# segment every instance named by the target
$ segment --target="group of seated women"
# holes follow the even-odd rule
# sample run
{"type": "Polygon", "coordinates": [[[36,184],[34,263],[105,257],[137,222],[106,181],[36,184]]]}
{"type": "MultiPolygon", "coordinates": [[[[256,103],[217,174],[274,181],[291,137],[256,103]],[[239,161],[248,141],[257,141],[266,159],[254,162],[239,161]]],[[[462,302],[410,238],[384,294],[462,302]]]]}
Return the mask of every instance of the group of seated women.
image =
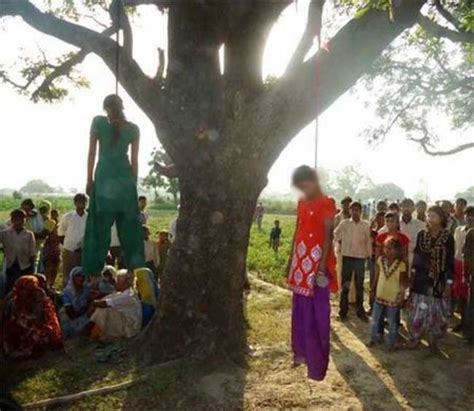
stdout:
{"type": "Polygon", "coordinates": [[[153,274],[148,268],[137,269],[133,273],[126,270],[117,270],[112,266],[105,266],[100,279],[89,281],[83,273],[81,267],[76,267],[71,270],[68,283],[62,292],[58,294],[50,289],[42,274],[24,275],[18,279],[7,297],[3,321],[3,349],[6,356],[13,359],[27,359],[39,356],[46,351],[62,349],[65,339],[81,336],[87,336],[95,340],[108,341],[114,339],[129,338],[138,334],[143,326],[147,324],[154,314],[158,293],[158,287],[153,274]]]}

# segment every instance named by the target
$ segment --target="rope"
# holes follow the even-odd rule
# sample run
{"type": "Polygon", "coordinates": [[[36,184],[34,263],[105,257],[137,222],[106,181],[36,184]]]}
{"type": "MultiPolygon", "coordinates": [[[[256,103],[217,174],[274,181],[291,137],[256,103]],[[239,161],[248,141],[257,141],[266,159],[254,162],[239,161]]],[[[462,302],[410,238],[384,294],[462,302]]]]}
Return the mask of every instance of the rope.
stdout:
{"type": "MultiPolygon", "coordinates": [[[[320,103],[319,98],[320,90],[319,85],[320,87],[320,64],[319,59],[316,59],[316,74],[315,78],[316,84],[316,106],[315,129],[315,140],[314,165],[317,170],[318,164],[318,151],[319,129],[319,119],[320,103]]],[[[321,54],[321,30],[317,37],[318,47],[318,53],[321,54]]]]}
{"type": "Polygon", "coordinates": [[[116,39],[116,54],[115,59],[116,57],[115,66],[115,94],[118,95],[119,88],[120,56],[120,36],[121,22],[122,2],[119,0],[116,3],[117,10],[116,11],[117,24],[116,39]]]}

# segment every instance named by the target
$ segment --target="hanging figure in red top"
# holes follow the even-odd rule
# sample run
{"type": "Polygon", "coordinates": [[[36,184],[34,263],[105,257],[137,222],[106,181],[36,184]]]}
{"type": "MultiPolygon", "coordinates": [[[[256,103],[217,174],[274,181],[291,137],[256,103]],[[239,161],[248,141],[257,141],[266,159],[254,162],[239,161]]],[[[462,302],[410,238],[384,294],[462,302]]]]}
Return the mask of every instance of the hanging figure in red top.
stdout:
{"type": "Polygon", "coordinates": [[[308,166],[300,166],[293,172],[292,183],[303,195],[298,204],[297,213],[297,223],[289,265],[289,287],[293,290],[292,311],[292,345],[295,366],[303,363],[307,364],[309,378],[320,381],[325,377],[329,360],[330,306],[329,296],[330,291],[337,292],[337,279],[335,273],[335,257],[332,245],[334,225],[334,219],[336,212],[335,202],[321,191],[316,171],[308,166]]]}

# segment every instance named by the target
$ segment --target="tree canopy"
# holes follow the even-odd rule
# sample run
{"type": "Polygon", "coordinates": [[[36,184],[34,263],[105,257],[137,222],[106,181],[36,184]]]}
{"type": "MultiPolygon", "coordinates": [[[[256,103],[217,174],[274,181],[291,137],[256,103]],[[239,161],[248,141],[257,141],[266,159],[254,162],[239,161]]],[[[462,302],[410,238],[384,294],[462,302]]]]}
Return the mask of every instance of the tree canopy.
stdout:
{"type": "MultiPolygon", "coordinates": [[[[369,103],[373,104],[380,121],[377,125],[369,127],[362,133],[370,143],[379,143],[394,129],[405,133],[409,139],[419,143],[425,152],[432,155],[448,155],[474,147],[474,141],[458,138],[453,142],[442,135],[464,135],[472,127],[474,102],[474,10],[472,0],[434,0],[429,2],[417,1],[424,6],[416,17],[417,24],[407,29],[396,41],[389,45],[362,78],[360,88],[370,90],[369,103]],[[443,116],[450,120],[451,130],[439,130],[438,117],[443,116]],[[448,148],[437,148],[438,144],[448,148]]],[[[90,52],[96,52],[100,43],[100,56],[107,54],[106,63],[111,70],[115,69],[112,36],[120,30],[123,34],[121,51],[129,56],[120,58],[126,73],[143,77],[138,64],[127,58],[133,55],[133,22],[140,18],[140,5],[154,5],[164,13],[168,13],[172,2],[165,0],[42,0],[32,3],[27,0],[0,0],[0,16],[20,16],[33,27],[59,38],[80,48],[57,56],[53,56],[41,48],[37,56],[19,56],[19,63],[9,68],[0,66],[0,79],[27,95],[34,101],[59,101],[68,95],[74,87],[89,87],[89,82],[80,72],[80,65],[90,52]],[[44,27],[45,23],[58,25],[55,29],[44,27]],[[81,41],[78,37],[82,29],[85,36],[81,41]],[[85,27],[76,27],[79,22],[85,27]],[[71,28],[75,33],[71,39],[71,28]],[[86,38],[92,41],[88,46],[86,38]]],[[[334,7],[323,0],[312,0],[310,4],[306,29],[288,66],[290,71],[312,46],[313,38],[329,27],[333,30],[343,26],[348,14],[362,20],[371,10],[383,10],[391,20],[396,19],[401,0],[338,0],[334,7]]],[[[207,4],[203,18],[215,25],[213,34],[218,42],[225,42],[227,26],[237,25],[251,7],[257,15],[260,6],[243,1],[238,7],[225,0],[207,4]],[[225,17],[218,22],[218,16],[225,17]]],[[[158,50],[159,64],[154,82],[157,87],[166,87],[165,66],[169,59],[168,50],[158,50]]],[[[276,1],[268,25],[272,24],[285,7],[291,4],[291,0],[276,1]]],[[[254,84],[258,84],[261,73],[255,72],[248,76],[254,84]]],[[[252,70],[243,64],[238,70],[252,70]]],[[[136,82],[127,80],[132,88],[136,82]]],[[[265,26],[266,35],[270,26],[265,26]]]]}
{"type": "Polygon", "coordinates": [[[55,192],[55,189],[47,184],[47,183],[40,179],[35,179],[28,181],[20,190],[21,193],[30,194],[44,194],[51,193],[55,192]]]}

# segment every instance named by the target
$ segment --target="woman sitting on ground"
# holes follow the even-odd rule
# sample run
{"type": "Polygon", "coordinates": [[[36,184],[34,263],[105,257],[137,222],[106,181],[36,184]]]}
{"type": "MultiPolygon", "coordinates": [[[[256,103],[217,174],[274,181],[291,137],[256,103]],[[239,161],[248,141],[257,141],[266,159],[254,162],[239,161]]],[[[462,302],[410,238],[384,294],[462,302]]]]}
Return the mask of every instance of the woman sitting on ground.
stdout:
{"type": "Polygon", "coordinates": [[[61,325],[66,338],[72,337],[87,331],[89,323],[88,312],[91,300],[91,287],[86,281],[81,267],[74,267],[70,273],[68,283],[62,294],[63,307],[60,312],[61,325]]]}
{"type": "Polygon", "coordinates": [[[6,355],[11,358],[18,359],[27,359],[38,356],[46,351],[60,349],[63,345],[63,336],[53,303],[40,286],[38,278],[31,275],[21,277],[15,282],[10,299],[7,304],[5,320],[4,349],[6,355]]]}
{"type": "Polygon", "coordinates": [[[142,323],[142,309],[140,300],[138,295],[132,286],[132,276],[125,270],[119,270],[117,274],[117,279],[116,286],[117,292],[109,295],[103,299],[94,301],[93,305],[95,309],[90,319],[94,325],[91,334],[94,338],[105,340],[113,338],[129,338],[135,336],[140,331],[142,323]]]}
{"type": "Polygon", "coordinates": [[[99,298],[102,298],[106,296],[116,292],[116,287],[117,271],[114,266],[109,265],[105,265],[101,273],[102,278],[98,284],[99,298]]]}

